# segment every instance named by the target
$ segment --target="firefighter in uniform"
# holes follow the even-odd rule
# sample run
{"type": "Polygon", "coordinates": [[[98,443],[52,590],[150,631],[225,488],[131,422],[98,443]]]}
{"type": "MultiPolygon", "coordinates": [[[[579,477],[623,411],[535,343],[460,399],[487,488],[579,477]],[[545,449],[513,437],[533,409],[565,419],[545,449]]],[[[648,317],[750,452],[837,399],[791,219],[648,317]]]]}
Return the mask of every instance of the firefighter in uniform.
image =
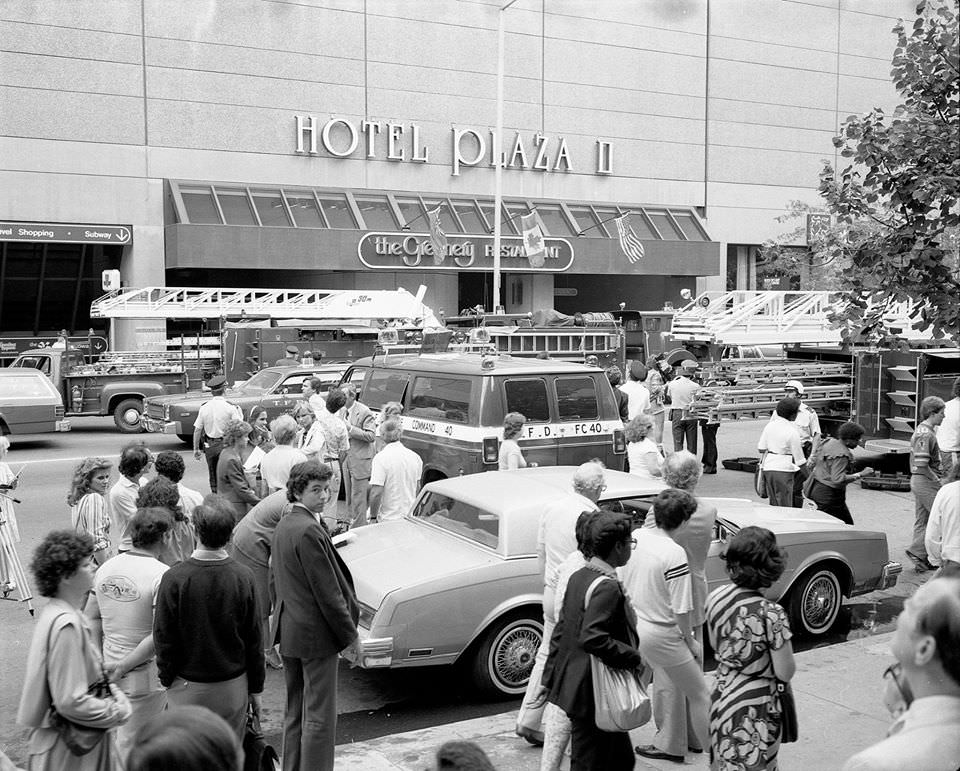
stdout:
{"type": "Polygon", "coordinates": [[[921,403],[919,411],[920,422],[910,439],[910,454],[911,490],[915,499],[916,520],[914,526],[912,543],[905,552],[913,562],[918,573],[935,569],[928,560],[924,541],[926,528],[934,498],[941,487],[941,468],[940,455],[935,430],[943,420],[945,411],[945,402],[939,397],[931,396],[925,398],[921,403]]]}
{"type": "Polygon", "coordinates": [[[201,405],[196,418],[193,438],[194,454],[197,460],[204,456],[207,462],[210,488],[212,493],[217,493],[217,463],[223,448],[224,429],[231,420],[243,420],[241,408],[226,401],[224,394],[227,380],[222,376],[214,376],[207,384],[211,390],[213,398],[201,405]]]}

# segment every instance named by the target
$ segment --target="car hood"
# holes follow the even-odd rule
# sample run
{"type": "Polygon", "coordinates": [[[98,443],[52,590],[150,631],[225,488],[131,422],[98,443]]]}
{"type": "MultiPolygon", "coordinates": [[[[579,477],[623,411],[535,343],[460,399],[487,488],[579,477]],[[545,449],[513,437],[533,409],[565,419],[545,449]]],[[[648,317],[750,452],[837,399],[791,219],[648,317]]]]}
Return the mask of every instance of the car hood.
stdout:
{"type": "MultiPolygon", "coordinates": [[[[199,407],[202,403],[208,401],[213,398],[213,394],[209,391],[192,391],[185,393],[150,397],[146,400],[149,404],[166,406],[175,404],[182,405],[194,404],[199,407]]],[[[239,398],[249,396],[243,392],[233,389],[228,389],[225,393],[226,399],[239,398]]]]}
{"type": "Polygon", "coordinates": [[[376,609],[389,593],[403,587],[411,587],[462,573],[475,567],[502,562],[503,558],[493,552],[422,522],[403,519],[356,528],[334,539],[339,552],[351,570],[359,601],[376,609]]]}

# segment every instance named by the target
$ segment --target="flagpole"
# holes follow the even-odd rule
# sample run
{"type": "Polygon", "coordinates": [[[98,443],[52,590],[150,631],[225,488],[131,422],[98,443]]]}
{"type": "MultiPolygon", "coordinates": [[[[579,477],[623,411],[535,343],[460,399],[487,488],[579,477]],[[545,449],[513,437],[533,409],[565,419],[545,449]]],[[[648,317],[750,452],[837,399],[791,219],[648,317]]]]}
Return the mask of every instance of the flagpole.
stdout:
{"type": "Polygon", "coordinates": [[[502,202],[502,160],[503,108],[504,74],[504,12],[517,0],[511,0],[500,7],[498,13],[498,39],[496,121],[494,141],[496,145],[494,149],[495,167],[494,244],[493,294],[492,311],[496,313],[500,305],[501,293],[501,244],[502,226],[501,222],[502,202]]]}

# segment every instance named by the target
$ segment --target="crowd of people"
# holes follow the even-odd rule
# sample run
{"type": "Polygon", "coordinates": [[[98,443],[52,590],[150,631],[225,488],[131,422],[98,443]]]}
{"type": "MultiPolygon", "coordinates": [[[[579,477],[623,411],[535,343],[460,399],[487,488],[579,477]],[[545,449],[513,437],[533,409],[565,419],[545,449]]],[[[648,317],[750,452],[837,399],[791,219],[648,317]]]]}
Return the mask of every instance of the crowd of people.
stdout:
{"type": "MultiPolygon", "coordinates": [[[[282,752],[284,769],[332,769],[336,724],[336,683],[338,658],[359,659],[358,606],[350,572],[333,545],[332,536],[354,525],[396,519],[409,508],[418,491],[423,466],[419,456],[403,446],[398,404],[380,422],[356,397],[356,388],[333,389],[321,399],[318,379],[306,379],[297,412],[269,421],[261,407],[245,416],[225,398],[222,377],[209,382],[213,395],[199,411],[194,438],[195,458],[206,462],[211,493],[205,496],[182,483],[186,467],[180,453],[166,450],[155,455],[138,441],[123,448],[117,465],[118,479],[111,485],[113,462],[97,456],[81,460],[70,481],[63,529],[50,532],[35,551],[31,566],[40,594],[51,599],[41,611],[31,644],[18,721],[32,729],[29,744],[30,769],[239,768],[240,748],[249,721],[259,720],[266,667],[283,670],[287,693],[282,752]],[[180,764],[188,750],[208,759],[210,765],[180,764]],[[73,735],[86,732],[89,748],[81,753],[73,735]],[[184,738],[190,727],[204,727],[207,737],[184,738]],[[341,477],[347,489],[346,504],[337,506],[341,477]]],[[[11,491],[18,481],[2,458],[10,443],[0,438],[0,477],[11,491]]],[[[8,532],[16,526],[11,505],[8,532]]]]}
{"type": "MultiPolygon", "coordinates": [[[[196,419],[195,458],[206,461],[211,495],[184,486],[185,463],[179,452],[152,453],[138,442],[122,449],[112,486],[113,462],[95,456],[79,462],[70,481],[63,529],[47,534],[30,563],[39,593],[47,598],[31,642],[18,722],[30,728],[30,768],[161,768],[190,752],[209,759],[206,768],[237,769],[246,726],[258,717],[267,666],[283,671],[287,693],[282,752],[284,769],[333,768],[338,660],[359,658],[359,608],[350,572],[333,545],[333,536],[349,527],[401,517],[416,497],[423,461],[402,443],[401,405],[389,404],[378,420],[349,384],[320,398],[318,381],[307,379],[298,411],[271,421],[256,407],[246,418],[224,398],[221,379],[196,419]],[[347,495],[342,507],[336,503],[342,478],[347,495]],[[204,726],[204,737],[186,737],[192,727],[204,726]]],[[[642,521],[598,505],[607,473],[600,462],[585,463],[574,473],[572,494],[542,512],[537,547],[543,579],[544,636],[517,720],[517,733],[544,747],[541,769],[558,769],[568,747],[574,768],[633,768],[635,755],[680,763],[690,754],[708,753],[714,769],[775,768],[783,717],[779,684],[795,674],[789,624],[782,608],[762,595],[783,573],[786,557],[770,530],[745,527],[725,545],[729,583],[708,596],[705,566],[718,512],[694,494],[701,474],[716,472],[715,426],[689,412],[698,386],[688,366],[674,377],[665,361],[653,358],[646,366],[632,366],[617,398],[625,415],[630,472],[666,483],[642,521]],[[656,732],[650,744],[631,747],[627,733],[599,731],[594,721],[590,656],[614,668],[641,668],[651,691],[656,732]],[[702,672],[705,627],[718,665],[711,690],[702,672]],[[666,414],[673,428],[674,452],[663,451],[666,414]],[[696,458],[698,424],[704,439],[704,457],[696,458]]],[[[917,526],[908,554],[919,569],[940,570],[907,604],[893,648],[900,664],[887,679],[899,695],[897,735],[930,733],[960,706],[960,449],[960,378],[950,400],[924,399],[910,457],[917,526]]],[[[803,385],[793,380],[757,443],[770,504],[792,506],[805,499],[850,524],[845,487],[872,470],[854,471],[852,450],[862,441],[863,427],[847,422],[834,438],[822,437],[816,413],[802,403],[803,385]]],[[[520,443],[526,418],[514,412],[506,415],[498,466],[509,470],[526,466],[520,443]]],[[[18,482],[3,459],[10,444],[0,437],[0,487],[10,492],[18,482]]],[[[879,750],[867,750],[849,761],[850,771],[873,768],[879,750]]],[[[908,744],[892,735],[882,751],[902,752],[908,744]]],[[[3,499],[8,530],[16,527],[15,514],[3,499]]]]}

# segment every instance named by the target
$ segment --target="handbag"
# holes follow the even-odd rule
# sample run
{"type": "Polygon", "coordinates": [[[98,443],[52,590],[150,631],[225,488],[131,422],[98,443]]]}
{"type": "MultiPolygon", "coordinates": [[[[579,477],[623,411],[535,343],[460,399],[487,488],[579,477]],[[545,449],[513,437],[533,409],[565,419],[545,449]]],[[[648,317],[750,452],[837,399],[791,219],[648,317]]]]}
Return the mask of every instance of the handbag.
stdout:
{"type": "Polygon", "coordinates": [[[759,461],[755,472],[754,483],[754,488],[756,493],[759,497],[764,499],[768,498],[768,494],[765,479],[763,473],[763,464],[768,452],[765,451],[759,461]]]}
{"type": "MultiPolygon", "coordinates": [[[[601,659],[591,654],[590,658],[595,706],[595,722],[598,729],[609,732],[625,732],[642,726],[649,722],[652,712],[650,698],[642,683],[643,669],[624,669],[609,667],[601,659]]],[[[584,610],[588,607],[593,591],[608,576],[600,576],[591,584],[586,593],[584,601],[584,610]]]]}
{"type": "MultiPolygon", "coordinates": [[[[780,744],[795,743],[799,736],[797,711],[793,692],[790,683],[775,677],[775,687],[780,705],[780,744]]],[[[768,648],[772,650],[768,638],[768,648]]]]}
{"type": "Polygon", "coordinates": [[[244,761],[243,771],[280,771],[279,758],[274,748],[266,742],[259,720],[250,708],[248,712],[243,741],[244,761]]]}
{"type": "MultiPolygon", "coordinates": [[[[55,707],[49,685],[49,669],[45,681],[50,699],[50,710],[48,716],[48,724],[58,733],[70,752],[76,756],[84,756],[93,750],[103,739],[108,729],[83,725],[70,720],[59,713],[55,707]]],[[[112,696],[109,681],[103,669],[101,661],[101,678],[88,687],[87,693],[97,698],[104,699],[112,696]]],[[[46,656],[48,661],[50,654],[50,642],[54,620],[49,628],[46,649],[46,656]]],[[[86,643],[86,633],[82,631],[84,638],[86,643]]]]}

